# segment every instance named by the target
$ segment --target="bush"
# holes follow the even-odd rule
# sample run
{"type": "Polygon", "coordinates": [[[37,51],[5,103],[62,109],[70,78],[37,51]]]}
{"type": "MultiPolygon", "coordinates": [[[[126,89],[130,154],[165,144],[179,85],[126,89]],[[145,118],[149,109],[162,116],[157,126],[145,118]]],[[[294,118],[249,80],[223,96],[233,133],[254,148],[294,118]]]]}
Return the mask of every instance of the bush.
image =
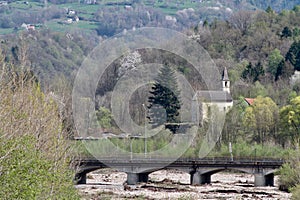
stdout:
{"type": "MultiPolygon", "coordinates": [[[[232,146],[232,152],[234,157],[246,157],[254,159],[265,158],[285,158],[289,156],[292,152],[288,149],[283,149],[282,147],[273,145],[268,145],[254,144],[248,143],[244,141],[238,141],[237,143],[233,143],[232,146]]],[[[228,144],[222,144],[220,149],[218,150],[213,150],[209,155],[209,156],[222,157],[229,157],[230,155],[228,144]]]]}
{"type": "Polygon", "coordinates": [[[280,185],[280,189],[285,190],[289,190],[294,187],[299,183],[299,178],[298,178],[300,174],[299,173],[295,168],[291,167],[291,164],[287,163],[281,167],[279,172],[280,176],[279,181],[280,185]]]}
{"type": "Polygon", "coordinates": [[[299,200],[300,198],[300,185],[298,185],[291,190],[292,192],[292,200],[299,200]]]}
{"type": "Polygon", "coordinates": [[[280,169],[279,173],[280,175],[279,179],[280,189],[284,190],[293,191],[296,193],[298,193],[298,189],[300,188],[300,161],[299,152],[294,152],[290,158],[289,156],[288,162],[283,165],[280,169]]]}
{"type": "MultiPolygon", "coordinates": [[[[72,149],[69,143],[65,138],[67,132],[63,129],[62,121],[58,107],[50,95],[44,94],[36,83],[36,79],[29,73],[20,72],[16,72],[11,68],[9,73],[3,64],[0,70],[1,77],[0,82],[0,163],[0,198],[4,197],[7,199],[79,199],[73,183],[75,172],[70,170],[71,152],[72,149]]],[[[0,67],[4,60],[0,58],[0,67]]]]}

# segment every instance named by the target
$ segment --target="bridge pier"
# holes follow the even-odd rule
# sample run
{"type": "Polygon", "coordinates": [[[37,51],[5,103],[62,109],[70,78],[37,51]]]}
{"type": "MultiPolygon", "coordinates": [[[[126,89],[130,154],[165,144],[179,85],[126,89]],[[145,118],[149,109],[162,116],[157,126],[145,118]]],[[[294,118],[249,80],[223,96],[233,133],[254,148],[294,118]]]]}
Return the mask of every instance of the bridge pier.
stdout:
{"type": "Polygon", "coordinates": [[[128,172],[127,175],[127,184],[130,185],[134,185],[138,183],[139,182],[148,182],[148,175],[150,174],[146,173],[134,173],[128,172]]]}
{"type": "Polygon", "coordinates": [[[211,182],[211,174],[207,173],[205,174],[201,174],[201,172],[191,172],[190,175],[191,175],[190,178],[190,183],[191,185],[195,185],[210,184],[211,182]]]}
{"type": "Polygon", "coordinates": [[[265,175],[261,173],[257,174],[255,174],[254,186],[258,187],[267,186],[274,186],[274,174],[265,175]]]}

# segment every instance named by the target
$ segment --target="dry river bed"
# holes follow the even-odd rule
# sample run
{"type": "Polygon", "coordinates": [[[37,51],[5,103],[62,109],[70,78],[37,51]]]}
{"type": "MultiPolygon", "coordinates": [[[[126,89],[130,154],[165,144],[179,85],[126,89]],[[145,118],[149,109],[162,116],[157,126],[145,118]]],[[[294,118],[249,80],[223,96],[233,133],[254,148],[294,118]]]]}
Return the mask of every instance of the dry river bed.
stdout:
{"type": "Polygon", "coordinates": [[[291,198],[290,194],[285,192],[279,191],[277,185],[277,177],[275,177],[275,187],[253,187],[254,176],[250,174],[236,173],[231,173],[225,172],[212,175],[212,183],[207,185],[197,186],[193,186],[189,185],[189,174],[173,170],[163,170],[155,172],[149,175],[149,183],[142,183],[135,186],[129,186],[125,184],[127,174],[110,169],[102,169],[88,174],[87,185],[77,185],[76,187],[79,191],[83,199],[91,199],[95,200],[102,199],[183,199],[207,199],[211,200],[215,199],[234,200],[240,199],[247,200],[287,200],[291,198]]]}

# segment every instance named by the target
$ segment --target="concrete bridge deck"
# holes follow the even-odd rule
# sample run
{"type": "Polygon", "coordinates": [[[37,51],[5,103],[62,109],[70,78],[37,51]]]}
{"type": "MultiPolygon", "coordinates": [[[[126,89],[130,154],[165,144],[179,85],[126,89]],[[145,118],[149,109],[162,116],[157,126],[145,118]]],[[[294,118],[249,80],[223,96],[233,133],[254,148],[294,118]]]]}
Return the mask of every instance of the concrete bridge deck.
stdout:
{"type": "Polygon", "coordinates": [[[103,158],[100,160],[91,157],[89,158],[83,158],[78,161],[78,171],[76,178],[79,184],[83,184],[86,183],[86,174],[92,171],[103,168],[114,168],[127,173],[127,184],[135,184],[138,182],[148,182],[148,175],[153,172],[163,169],[177,169],[189,173],[191,176],[190,183],[194,185],[206,184],[211,182],[211,175],[220,171],[228,169],[235,170],[247,173],[254,174],[255,180],[255,186],[274,186],[274,172],[281,167],[284,162],[282,159],[258,158],[259,159],[247,158],[236,158],[232,160],[226,157],[218,158],[187,159],[182,158],[177,160],[158,158],[142,158],[138,159],[122,158],[103,158]]]}

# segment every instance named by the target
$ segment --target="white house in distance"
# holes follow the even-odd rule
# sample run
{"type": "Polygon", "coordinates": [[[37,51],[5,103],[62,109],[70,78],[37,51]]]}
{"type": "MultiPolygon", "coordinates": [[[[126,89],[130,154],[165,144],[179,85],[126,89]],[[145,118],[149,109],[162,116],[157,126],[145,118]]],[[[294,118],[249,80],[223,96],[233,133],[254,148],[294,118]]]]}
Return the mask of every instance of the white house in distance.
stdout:
{"type": "Polygon", "coordinates": [[[292,76],[290,78],[290,84],[293,85],[298,82],[300,81],[300,71],[298,71],[296,70],[292,76]]]}
{"type": "Polygon", "coordinates": [[[212,106],[216,106],[219,110],[220,111],[228,112],[229,110],[233,105],[233,101],[232,97],[230,93],[230,81],[228,76],[228,72],[225,66],[223,73],[221,81],[222,83],[222,88],[219,89],[221,90],[215,90],[213,91],[209,90],[197,91],[194,100],[198,100],[198,105],[199,103],[201,113],[200,114],[199,118],[201,123],[206,120],[208,119],[210,111],[212,106]]]}

